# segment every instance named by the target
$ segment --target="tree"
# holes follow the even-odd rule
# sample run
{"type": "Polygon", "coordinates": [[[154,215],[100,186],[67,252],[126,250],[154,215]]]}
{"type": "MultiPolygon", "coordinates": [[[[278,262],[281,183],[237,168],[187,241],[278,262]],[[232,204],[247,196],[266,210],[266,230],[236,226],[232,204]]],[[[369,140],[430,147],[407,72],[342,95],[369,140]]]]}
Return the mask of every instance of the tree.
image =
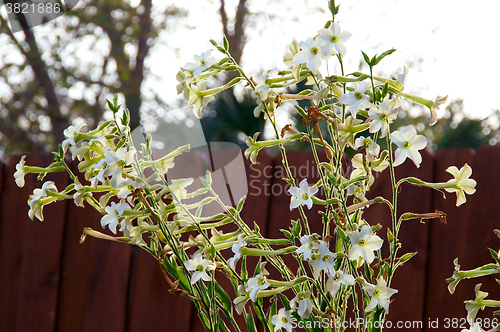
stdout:
{"type": "MultiPolygon", "coordinates": [[[[110,94],[121,93],[131,114],[131,127],[139,126],[142,99],[141,86],[148,73],[145,60],[161,31],[165,30],[167,20],[182,16],[183,12],[175,7],[169,7],[160,12],[153,7],[152,0],[142,0],[138,6],[132,7],[127,0],[85,0],[83,9],[71,11],[64,16],[47,24],[50,29],[48,34],[37,34],[28,28],[15,35],[7,24],[7,20],[0,15],[0,39],[3,45],[0,54],[0,84],[4,85],[0,114],[0,150],[2,156],[21,151],[32,152],[53,149],[55,145],[64,139],[63,130],[75,121],[87,122],[91,127],[102,119],[105,111],[105,100],[110,94]]],[[[22,21],[24,17],[21,13],[17,18],[22,21]]]]}

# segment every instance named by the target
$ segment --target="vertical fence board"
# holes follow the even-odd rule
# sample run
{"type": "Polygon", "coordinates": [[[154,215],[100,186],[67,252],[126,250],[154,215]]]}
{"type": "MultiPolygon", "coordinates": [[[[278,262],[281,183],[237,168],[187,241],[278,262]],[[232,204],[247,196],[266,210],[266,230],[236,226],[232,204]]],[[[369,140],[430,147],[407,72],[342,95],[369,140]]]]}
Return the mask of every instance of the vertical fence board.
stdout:
{"type": "MultiPolygon", "coordinates": [[[[456,194],[447,192],[445,201],[439,192],[433,192],[433,204],[435,208],[447,214],[447,224],[432,223],[430,230],[429,249],[430,254],[428,259],[426,299],[424,308],[426,317],[432,321],[439,320],[439,327],[443,327],[444,319],[463,318],[467,315],[462,301],[467,297],[474,300],[473,287],[469,289],[460,284],[454,297],[449,294],[445,280],[452,275],[454,269],[453,264],[454,258],[459,257],[461,263],[465,262],[464,258],[469,256],[473,265],[462,265],[465,269],[475,267],[479,262],[476,257],[471,257],[468,251],[473,247],[470,234],[475,232],[476,225],[475,218],[471,218],[474,213],[474,202],[487,192],[482,190],[484,184],[479,177],[477,188],[478,192],[473,197],[467,197],[468,203],[456,208],[456,194]]],[[[445,182],[454,177],[445,171],[447,167],[455,165],[460,169],[466,162],[474,169],[473,178],[477,178],[480,174],[475,168],[476,157],[473,150],[466,149],[459,150],[444,150],[436,152],[435,175],[434,182],[445,182]]],[[[465,324],[463,328],[469,328],[465,324]]]]}
{"type": "Polygon", "coordinates": [[[248,159],[245,159],[246,172],[248,185],[248,195],[243,209],[241,215],[243,220],[252,228],[255,221],[264,232],[267,228],[267,220],[270,201],[269,191],[273,180],[274,160],[266,151],[261,151],[258,156],[256,164],[252,164],[248,159]]]}
{"type": "Polygon", "coordinates": [[[127,294],[129,281],[131,246],[88,237],[83,244],[78,243],[84,227],[89,227],[108,234],[113,235],[109,230],[102,230],[100,223],[101,215],[86,203],[87,208],[83,209],[70,202],[66,222],[66,228],[64,240],[64,250],[62,258],[62,270],[60,284],[60,293],[57,322],[57,331],[125,331],[127,294]]]}
{"type": "Polygon", "coordinates": [[[198,317],[191,317],[191,311],[192,303],[189,298],[175,296],[169,292],[170,288],[161,271],[160,266],[152,256],[143,250],[136,248],[137,252],[135,256],[134,267],[132,271],[130,301],[129,311],[127,314],[129,317],[129,323],[128,332],[145,332],[168,331],[189,332],[191,321],[198,317]]]}
{"type": "MultiPolygon", "coordinates": [[[[16,316],[16,326],[15,331],[53,331],[55,326],[60,266],[60,257],[62,250],[62,241],[64,229],[66,207],[67,201],[57,201],[46,206],[43,211],[44,219],[43,223],[37,219],[30,221],[25,229],[22,240],[22,260],[18,298],[18,306],[16,316]],[[36,326],[32,322],[37,322],[36,326]]],[[[69,178],[65,172],[55,174],[48,174],[43,181],[53,181],[60,192],[67,186],[69,178]]],[[[44,154],[41,165],[49,165],[53,160],[52,156],[44,154]]],[[[41,187],[42,182],[38,181],[36,186],[41,187]]]]}
{"type": "MultiPolygon", "coordinates": [[[[428,221],[424,224],[419,222],[419,218],[413,220],[403,221],[398,238],[403,245],[398,252],[398,258],[409,252],[419,252],[413,258],[398,269],[391,284],[392,288],[398,289],[398,294],[394,296],[387,319],[395,324],[399,321],[411,322],[416,321],[423,321],[423,310],[425,287],[428,235],[429,223],[438,222],[434,220],[428,221]]],[[[402,183],[398,196],[397,217],[406,212],[423,213],[432,212],[432,190],[428,188],[422,188],[402,183]]],[[[395,168],[396,181],[406,177],[412,176],[428,181],[432,181],[433,165],[434,156],[424,150],[422,153],[423,161],[420,168],[416,168],[413,162],[408,159],[401,165],[395,168]]],[[[378,233],[384,240],[383,255],[387,258],[389,246],[387,239],[387,227],[392,228],[389,207],[384,204],[376,204],[366,210],[363,216],[371,224],[380,223],[384,226],[378,233]]],[[[374,198],[380,195],[392,202],[392,191],[389,172],[387,168],[376,180],[373,188],[369,193],[369,198],[374,198]]],[[[411,330],[421,330],[416,324],[411,330]]]]}
{"type": "MultiPolygon", "coordinates": [[[[23,309],[19,307],[19,288],[24,286],[20,284],[23,261],[22,240],[24,238],[25,228],[31,227],[40,221],[31,221],[28,217],[28,206],[26,202],[29,196],[38,185],[34,175],[27,175],[25,178],[25,184],[23,188],[17,187],[12,176],[15,171],[15,166],[19,160],[19,156],[12,156],[9,161],[5,166],[4,173],[5,182],[3,184],[0,218],[2,222],[0,230],[0,309],[0,331],[14,331],[16,323],[16,312],[23,309]]],[[[41,159],[37,156],[28,156],[26,160],[28,165],[40,164],[41,159]]],[[[34,256],[38,253],[32,253],[34,256]]],[[[38,324],[42,322],[33,322],[38,324]]]]}

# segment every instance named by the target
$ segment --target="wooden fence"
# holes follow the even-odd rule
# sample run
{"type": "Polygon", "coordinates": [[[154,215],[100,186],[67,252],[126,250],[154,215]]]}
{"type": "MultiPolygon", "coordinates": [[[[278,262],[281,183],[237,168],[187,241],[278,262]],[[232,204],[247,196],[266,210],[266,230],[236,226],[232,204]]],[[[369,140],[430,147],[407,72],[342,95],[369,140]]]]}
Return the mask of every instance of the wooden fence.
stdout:
{"type": "MultiPolygon", "coordinates": [[[[44,210],[45,222],[31,221],[27,216],[28,207],[26,201],[33,189],[42,185],[31,176],[27,176],[25,188],[17,188],[12,178],[18,158],[11,158],[6,165],[0,164],[0,331],[72,331],[118,331],[131,332],[168,331],[185,332],[202,330],[196,311],[188,299],[171,295],[156,261],[146,253],[133,246],[89,238],[82,244],[78,244],[84,226],[100,229],[100,216],[90,208],[80,209],[70,201],[48,205],[44,210]]],[[[462,268],[469,269],[492,261],[487,246],[498,250],[499,242],[492,230],[500,227],[500,148],[482,148],[476,152],[469,150],[442,150],[433,155],[426,153],[421,167],[417,169],[409,160],[396,169],[397,177],[416,176],[427,181],[447,181],[451,176],[443,171],[450,165],[462,166],[465,162],[473,167],[473,178],[478,182],[476,194],[467,197],[467,204],[455,208],[456,195],[450,193],[445,201],[439,192],[408,185],[402,186],[398,207],[400,212],[432,212],[437,209],[448,214],[447,225],[433,219],[421,224],[418,220],[405,221],[399,237],[404,246],[399,253],[418,251],[418,255],[398,270],[392,286],[400,290],[391,305],[389,319],[395,328],[399,320],[408,326],[422,321],[422,329],[415,325],[408,330],[436,330],[436,319],[438,330],[458,331],[469,326],[463,322],[466,315],[463,300],[474,299],[474,285],[483,282],[482,290],[490,292],[490,298],[500,299],[499,287],[492,278],[462,281],[454,295],[448,293],[445,279],[452,275],[454,258],[458,257],[462,268]],[[459,320],[457,325],[452,325],[454,317],[459,320]]],[[[261,151],[257,165],[247,165],[247,175],[249,182],[249,194],[243,216],[247,223],[257,222],[267,237],[282,237],[280,229],[289,227],[289,220],[298,218],[298,212],[289,210],[290,198],[281,179],[281,162],[279,156],[272,157],[261,151]]],[[[289,161],[297,179],[307,176],[314,179],[312,155],[307,151],[289,152],[289,161]]],[[[380,204],[368,209],[365,213],[366,220],[385,226],[377,233],[385,240],[390,217],[386,205],[380,204]]],[[[391,197],[387,171],[382,173],[369,193],[370,197],[382,196],[391,197]]],[[[49,165],[50,155],[37,155],[26,158],[29,165],[49,165]]],[[[321,223],[314,208],[306,212],[313,226],[313,231],[320,231],[321,223]]],[[[46,178],[57,182],[58,188],[63,188],[69,179],[63,175],[51,175],[46,178]]],[[[479,316],[491,317],[491,311],[484,311],[479,316]]]]}

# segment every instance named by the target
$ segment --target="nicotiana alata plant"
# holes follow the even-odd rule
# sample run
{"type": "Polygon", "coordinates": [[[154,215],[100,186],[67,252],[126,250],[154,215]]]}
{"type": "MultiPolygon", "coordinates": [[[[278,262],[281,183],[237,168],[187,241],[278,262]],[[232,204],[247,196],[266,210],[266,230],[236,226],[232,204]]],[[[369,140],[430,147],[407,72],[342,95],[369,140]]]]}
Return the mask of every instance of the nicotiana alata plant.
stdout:
{"type": "MultiPolygon", "coordinates": [[[[62,200],[73,200],[77,206],[94,208],[103,215],[100,223],[116,236],[111,236],[90,228],[83,229],[82,241],[88,236],[135,245],[147,251],[160,263],[175,294],[188,297],[192,300],[207,331],[240,331],[234,315],[243,315],[249,332],[259,328],[268,332],[303,327],[310,331],[344,331],[348,311],[353,312],[354,318],[367,323],[357,326],[357,331],[378,330],[389,311],[391,299],[398,291],[390,287],[396,270],[417,253],[400,253],[399,231],[406,220],[430,218],[445,220],[444,212],[423,213],[401,212],[397,210],[398,191],[404,182],[457,194],[456,206],[466,203],[466,195],[474,194],[476,182],[470,178],[472,171],[468,164],[448,167],[451,179],[442,183],[430,183],[414,177],[396,179],[395,167],[412,161],[417,168],[423,162],[420,153],[428,141],[411,126],[394,130],[391,126],[403,97],[429,108],[432,123],[436,121],[436,110],[447,98],[427,99],[403,92],[404,73],[395,75],[398,79],[374,76],[376,66],[395,49],[371,57],[361,52],[370,72],[346,72],[343,61],[351,34],[334,21],[339,8],[330,0],[331,20],[312,37],[300,42],[292,41],[283,60],[290,68],[276,74],[264,73],[255,82],[231,56],[226,37],[221,45],[212,40],[219,57],[209,50],[196,56],[179,71],[177,92],[184,95],[196,117],[201,117],[203,108],[217,93],[242,82],[256,93],[258,104],[253,115],[265,117],[274,131],[274,139],[259,141],[259,132],[248,138],[245,156],[256,163],[260,149],[278,146],[286,175],[284,179],[290,186],[290,209],[298,209],[300,220],[291,220],[289,230],[283,230],[283,238],[273,239],[264,237],[257,226],[250,226],[239,216],[245,202],[244,196],[235,207],[226,206],[212,188],[212,178],[209,172],[201,180],[204,187],[191,191],[192,178],[167,180],[165,176],[174,165],[178,156],[189,151],[190,145],[181,146],[159,158],[152,158],[151,136],[136,150],[129,125],[129,112],[121,109],[116,97],[107,103],[115,117],[90,131],[83,125],[69,127],[52,164],[46,167],[27,166],[23,157],[16,167],[15,182],[23,187],[25,174],[37,172],[39,179],[52,172],[68,172],[72,182],[60,191],[53,182],[47,181],[28,198],[29,216],[43,221],[43,206],[62,200]],[[294,178],[290,169],[286,149],[287,143],[299,140],[310,142],[320,181],[294,178]],[[377,233],[382,227],[363,218],[363,212],[374,204],[386,204],[392,214],[386,243],[377,233]],[[307,130],[301,133],[290,125],[277,128],[276,109],[290,102],[302,118],[307,130]],[[390,173],[391,197],[368,197],[377,173],[387,169],[390,173]],[[308,215],[313,204],[319,206],[322,221],[322,234],[311,233],[308,215]],[[231,73],[232,80],[223,85],[207,89],[211,77],[220,73],[231,73]],[[201,214],[206,205],[213,202],[219,203],[224,211],[207,217],[201,214]],[[324,77],[319,69],[325,62],[336,63],[340,72],[324,77]],[[286,89],[303,81],[309,87],[292,95],[286,89]],[[250,255],[260,258],[254,271],[247,271],[247,259],[250,255]],[[78,174],[73,173],[66,163],[67,155],[78,162],[78,174]],[[285,255],[293,256],[299,266],[293,269],[282,260],[285,255]],[[348,157],[354,170],[348,175],[343,172],[342,163],[348,157]],[[313,106],[304,109],[295,104],[295,100],[310,100],[313,106]],[[220,280],[227,277],[234,290],[222,289],[220,280]],[[326,161],[320,161],[317,149],[325,149],[326,161]],[[220,228],[231,224],[234,230],[224,234],[220,228]],[[348,146],[357,152],[350,159],[346,152],[348,146]],[[196,203],[186,203],[188,198],[201,197],[196,203]],[[270,277],[270,269],[278,273],[276,280],[270,277]],[[385,245],[389,254],[385,257],[381,250],[385,245]]],[[[472,271],[454,271],[453,287],[462,279],[498,270],[498,252],[495,264],[472,271]]],[[[487,302],[477,287],[478,299],[467,304],[472,331],[476,327],[474,319],[477,309],[498,303],[487,302]]]]}

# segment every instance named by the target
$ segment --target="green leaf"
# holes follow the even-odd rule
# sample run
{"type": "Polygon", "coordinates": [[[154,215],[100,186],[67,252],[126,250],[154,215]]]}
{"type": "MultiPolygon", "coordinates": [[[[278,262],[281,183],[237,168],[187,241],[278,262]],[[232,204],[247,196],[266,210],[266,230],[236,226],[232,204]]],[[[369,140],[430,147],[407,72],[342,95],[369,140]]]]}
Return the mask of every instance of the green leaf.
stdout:
{"type": "Polygon", "coordinates": [[[233,311],[233,307],[231,299],[229,296],[220,285],[216,282],[215,283],[215,291],[217,295],[217,296],[221,301],[226,312],[226,315],[231,316],[232,316],[233,311]]]}
{"type": "Polygon", "coordinates": [[[108,106],[110,110],[114,111],[114,106],[112,102],[108,99],[106,99],[108,106]]]}
{"type": "Polygon", "coordinates": [[[386,82],[383,87],[381,95],[381,99],[383,100],[387,95],[388,94],[388,90],[389,82],[386,82]]]}
{"type": "Polygon", "coordinates": [[[404,263],[408,261],[412,258],[418,253],[416,252],[409,252],[411,253],[407,253],[402,256],[399,261],[400,263],[404,263]]]}
{"type": "Polygon", "coordinates": [[[288,230],[280,229],[281,233],[282,231],[286,238],[290,240],[290,241],[294,241],[294,237],[292,233],[289,231],[288,230]]]}
{"type": "Polygon", "coordinates": [[[236,208],[238,212],[241,212],[242,210],[247,197],[245,194],[240,200],[238,203],[237,207],[236,208]]]}
{"type": "Polygon", "coordinates": [[[254,221],[254,227],[255,233],[256,231],[259,235],[260,233],[260,228],[258,224],[254,221]]]}
{"type": "Polygon", "coordinates": [[[249,313],[245,315],[245,319],[247,327],[249,332],[257,332],[257,330],[254,319],[253,318],[252,312],[249,312],[249,313]]]}
{"type": "Polygon", "coordinates": [[[490,253],[495,261],[500,264],[500,259],[497,252],[494,250],[490,248],[487,249],[491,252],[490,253]]]}
{"type": "Polygon", "coordinates": [[[328,3],[328,7],[330,11],[331,12],[333,17],[334,17],[338,14],[340,5],[336,6],[335,5],[335,1],[333,0],[329,0],[328,3]]]}
{"type": "Polygon", "coordinates": [[[229,43],[227,38],[224,34],[223,36],[223,46],[226,51],[230,50],[229,49],[229,43]]]}
{"type": "Polygon", "coordinates": [[[210,331],[210,323],[208,318],[205,313],[201,310],[198,310],[198,315],[203,324],[206,331],[210,331]]]}
{"type": "Polygon", "coordinates": [[[341,238],[345,243],[349,243],[350,242],[348,237],[342,228],[338,227],[336,229],[338,233],[341,238]]]}
{"type": "Polygon", "coordinates": [[[248,278],[248,273],[246,265],[246,261],[247,256],[243,256],[242,258],[241,273],[241,278],[244,283],[248,278]]]}
{"type": "MultiPolygon", "coordinates": [[[[276,296],[273,296],[272,300],[271,298],[272,303],[268,317],[272,317],[277,314],[277,300],[276,296]]],[[[270,318],[268,324],[269,324],[269,328],[272,330],[274,330],[274,325],[273,327],[272,323],[270,318]]]]}
{"type": "Polygon", "coordinates": [[[128,126],[130,121],[130,111],[127,109],[125,109],[123,113],[123,116],[121,120],[121,124],[124,126],[128,126]]]}
{"type": "Polygon", "coordinates": [[[386,51],[379,56],[378,57],[374,57],[374,59],[372,59],[372,66],[374,66],[378,64],[383,58],[391,54],[397,50],[395,49],[391,49],[387,51],[386,51]]]}
{"type": "Polygon", "coordinates": [[[362,51],[361,52],[366,63],[371,67],[372,65],[371,66],[371,61],[369,57],[362,51]]]}
{"type": "Polygon", "coordinates": [[[494,232],[500,239],[500,230],[496,229],[495,228],[494,232]]]}
{"type": "Polygon", "coordinates": [[[301,224],[299,220],[294,221],[294,220],[291,221],[292,225],[291,229],[292,231],[292,235],[297,238],[300,237],[301,232],[302,228],[301,224]]]}
{"type": "Polygon", "coordinates": [[[307,118],[307,114],[304,110],[303,108],[298,105],[294,105],[294,106],[297,111],[303,118],[307,118]]]}
{"type": "Polygon", "coordinates": [[[286,310],[290,310],[291,309],[290,305],[290,301],[288,299],[284,294],[280,293],[277,295],[279,295],[282,303],[286,310]]]}
{"type": "Polygon", "coordinates": [[[226,54],[226,50],[218,44],[215,40],[211,39],[210,41],[213,46],[217,48],[216,49],[222,53],[226,54]]]}

